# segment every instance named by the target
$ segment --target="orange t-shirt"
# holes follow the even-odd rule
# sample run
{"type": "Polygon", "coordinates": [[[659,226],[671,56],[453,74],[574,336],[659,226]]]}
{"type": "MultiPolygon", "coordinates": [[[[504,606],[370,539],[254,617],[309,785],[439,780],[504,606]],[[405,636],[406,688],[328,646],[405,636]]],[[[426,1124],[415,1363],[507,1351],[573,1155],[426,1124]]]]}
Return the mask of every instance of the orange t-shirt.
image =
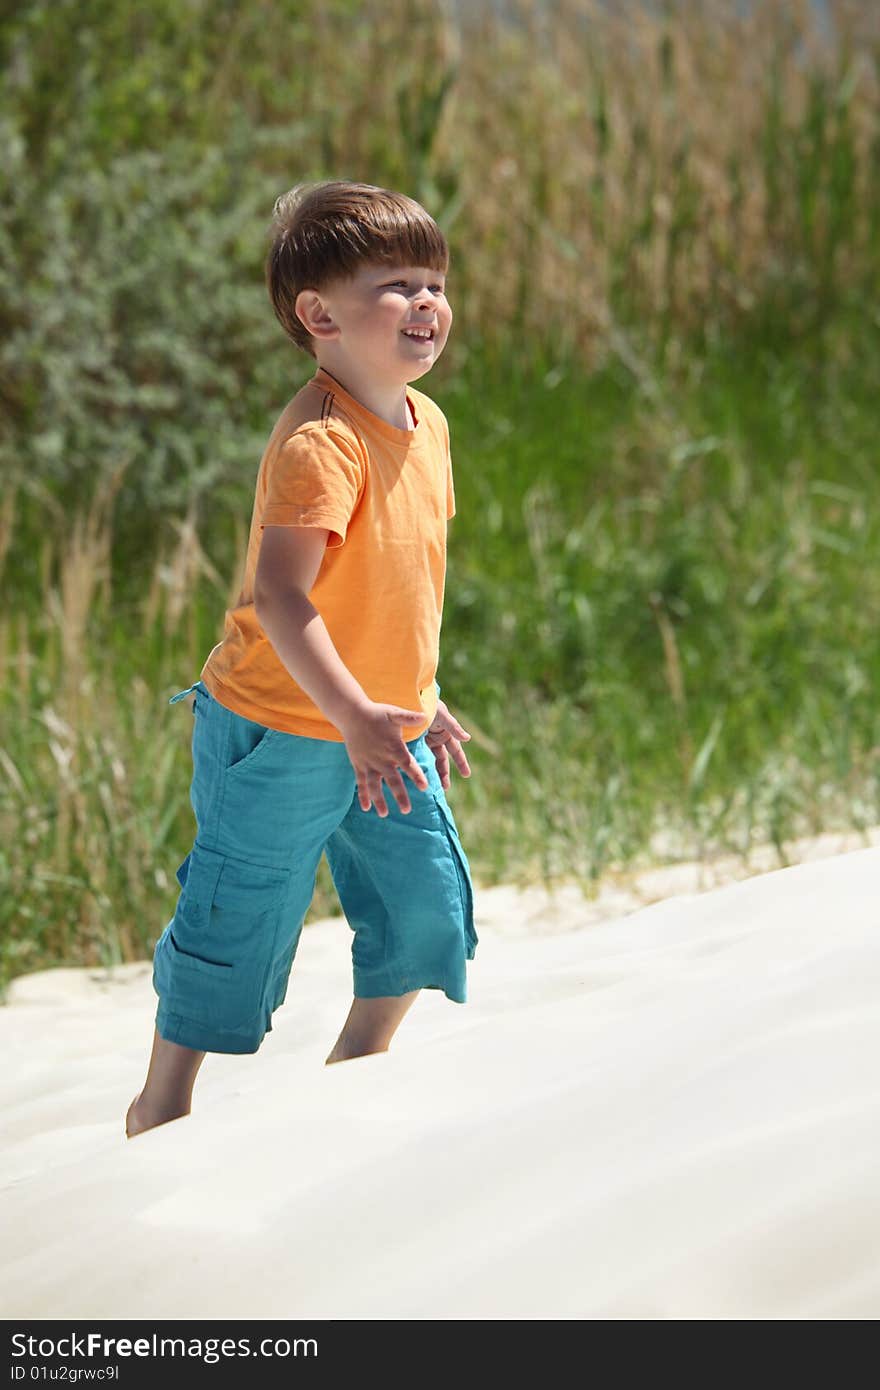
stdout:
{"type": "Polygon", "coordinates": [[[429,726],[437,706],[436,676],[446,568],[446,522],[455,512],[448,425],[441,408],[429,397],[409,386],[406,394],[416,428],[403,430],[374,415],[321,367],[284,408],[272,431],[259,467],[243,583],[235,607],[226,611],[224,636],[205,661],[200,678],[217,701],[247,718],[278,730],[342,743],[342,735],[288,672],[259,624],[254,607],[254,585],[263,525],[312,525],[329,528],[328,544],[309,597],[324,621],[338,654],[371,700],[425,711],[422,724],[400,727],[403,740],[413,740],[429,726]]]}

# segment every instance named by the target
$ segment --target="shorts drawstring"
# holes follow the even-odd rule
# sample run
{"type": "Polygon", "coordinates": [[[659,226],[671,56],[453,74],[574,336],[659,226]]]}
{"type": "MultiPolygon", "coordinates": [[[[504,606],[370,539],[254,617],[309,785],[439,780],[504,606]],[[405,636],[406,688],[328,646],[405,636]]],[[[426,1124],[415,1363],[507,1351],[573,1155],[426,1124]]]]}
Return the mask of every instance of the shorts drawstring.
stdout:
{"type": "Polygon", "coordinates": [[[178,702],[197,689],[202,686],[201,680],[198,680],[188,688],[177,693],[169,699],[168,703],[172,705],[178,702]]]}

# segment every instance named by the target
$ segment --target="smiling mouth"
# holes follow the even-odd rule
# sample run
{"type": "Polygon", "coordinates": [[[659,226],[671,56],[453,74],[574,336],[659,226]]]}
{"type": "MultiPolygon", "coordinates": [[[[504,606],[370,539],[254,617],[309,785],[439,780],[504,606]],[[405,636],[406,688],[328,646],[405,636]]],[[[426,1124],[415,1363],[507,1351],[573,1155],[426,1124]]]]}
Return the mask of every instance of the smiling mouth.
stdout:
{"type": "Polygon", "coordinates": [[[420,334],[412,333],[406,330],[402,330],[403,335],[414,341],[428,343],[433,341],[434,335],[433,333],[427,334],[420,334]]]}

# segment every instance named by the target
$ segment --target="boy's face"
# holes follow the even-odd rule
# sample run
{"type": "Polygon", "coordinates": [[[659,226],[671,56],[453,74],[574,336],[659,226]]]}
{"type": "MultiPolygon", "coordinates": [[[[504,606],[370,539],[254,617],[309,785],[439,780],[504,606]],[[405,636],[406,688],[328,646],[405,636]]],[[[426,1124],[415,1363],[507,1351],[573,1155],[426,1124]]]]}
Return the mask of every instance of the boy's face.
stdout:
{"type": "Polygon", "coordinates": [[[340,366],[350,361],[391,385],[412,381],[431,369],[445,346],[453,316],[445,291],[445,273],[403,265],[362,267],[352,279],[337,282],[321,291],[304,290],[297,298],[297,308],[305,311],[306,324],[324,361],[340,366]],[[409,337],[404,330],[421,326],[434,330],[430,338],[409,337]]]}

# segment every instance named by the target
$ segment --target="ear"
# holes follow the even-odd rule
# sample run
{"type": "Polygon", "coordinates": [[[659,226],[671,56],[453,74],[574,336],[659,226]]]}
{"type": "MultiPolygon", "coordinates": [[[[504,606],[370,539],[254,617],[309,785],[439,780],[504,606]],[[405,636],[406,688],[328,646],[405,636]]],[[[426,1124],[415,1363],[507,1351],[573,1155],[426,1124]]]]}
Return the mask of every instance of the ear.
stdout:
{"type": "Polygon", "coordinates": [[[297,294],[294,306],[294,311],[307,331],[314,336],[325,338],[334,336],[338,331],[328,310],[322,302],[319,292],[313,289],[303,289],[297,294]]]}

